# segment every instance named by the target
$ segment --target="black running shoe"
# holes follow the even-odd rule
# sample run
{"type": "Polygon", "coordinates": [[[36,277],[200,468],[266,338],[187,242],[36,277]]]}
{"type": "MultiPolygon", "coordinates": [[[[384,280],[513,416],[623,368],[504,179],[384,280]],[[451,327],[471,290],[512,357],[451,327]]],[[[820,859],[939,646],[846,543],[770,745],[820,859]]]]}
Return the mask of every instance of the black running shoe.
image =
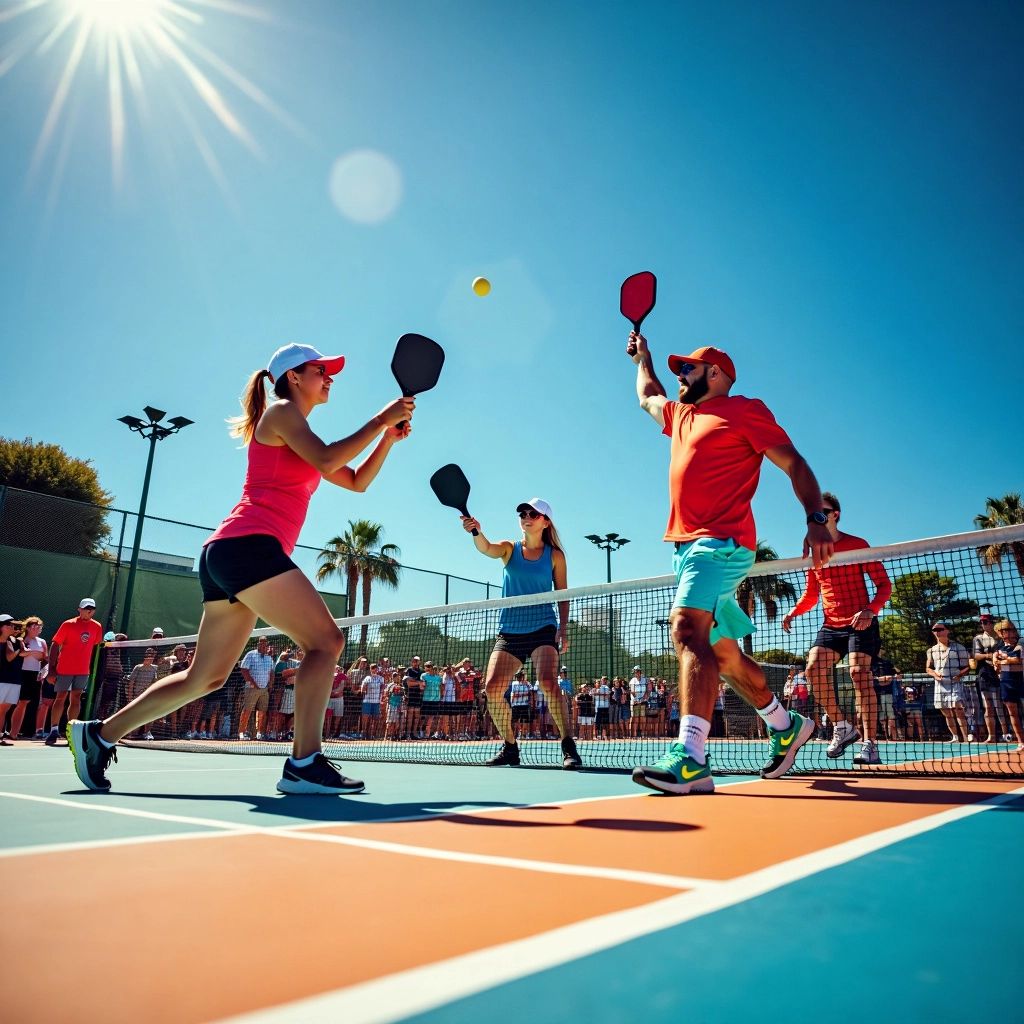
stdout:
{"type": "Polygon", "coordinates": [[[312,763],[302,767],[295,765],[290,758],[285,761],[282,777],[277,784],[277,791],[287,794],[341,795],[358,793],[364,791],[365,785],[363,781],[345,777],[338,769],[341,765],[328,759],[321,753],[317,753],[312,763]]]}
{"type": "Polygon", "coordinates": [[[82,783],[88,788],[95,791],[108,792],[112,786],[104,774],[111,761],[117,762],[116,747],[104,744],[99,737],[101,722],[97,720],[89,721],[72,720],[68,723],[66,733],[69,748],[74,758],[76,772],[82,783]]]}
{"type": "Polygon", "coordinates": [[[501,751],[491,759],[485,762],[485,766],[520,766],[520,753],[517,743],[510,743],[504,742],[501,751]]]}
{"type": "Polygon", "coordinates": [[[575,770],[583,767],[583,763],[576,747],[575,740],[571,737],[566,737],[561,740],[561,748],[563,755],[563,770],[575,770]]]}
{"type": "Polygon", "coordinates": [[[52,746],[57,745],[59,738],[59,732],[58,728],[54,727],[50,731],[45,740],[45,745],[52,746]]]}

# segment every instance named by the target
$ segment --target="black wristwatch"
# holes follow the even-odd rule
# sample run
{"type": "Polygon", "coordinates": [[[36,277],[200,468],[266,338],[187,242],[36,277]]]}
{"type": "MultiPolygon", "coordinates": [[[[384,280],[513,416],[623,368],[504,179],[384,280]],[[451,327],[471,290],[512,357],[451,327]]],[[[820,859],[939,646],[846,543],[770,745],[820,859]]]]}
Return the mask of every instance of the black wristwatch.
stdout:
{"type": "Polygon", "coordinates": [[[826,525],[828,521],[828,517],[826,513],[822,511],[816,511],[809,514],[806,519],[806,523],[809,525],[813,523],[819,525],[826,525]]]}

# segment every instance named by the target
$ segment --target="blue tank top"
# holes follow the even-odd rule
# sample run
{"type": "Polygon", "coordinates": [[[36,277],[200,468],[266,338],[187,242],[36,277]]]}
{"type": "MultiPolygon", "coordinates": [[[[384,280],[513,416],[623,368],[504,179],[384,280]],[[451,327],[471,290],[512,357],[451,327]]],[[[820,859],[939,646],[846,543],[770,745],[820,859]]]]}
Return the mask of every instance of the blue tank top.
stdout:
{"type": "MultiPolygon", "coordinates": [[[[502,591],[503,597],[545,593],[553,589],[552,548],[546,544],[542,554],[536,561],[523,558],[521,542],[514,542],[512,554],[504,569],[502,591]]],[[[549,625],[557,625],[557,618],[552,604],[538,604],[524,607],[502,608],[499,619],[499,629],[500,633],[521,634],[530,633],[549,625]]]]}

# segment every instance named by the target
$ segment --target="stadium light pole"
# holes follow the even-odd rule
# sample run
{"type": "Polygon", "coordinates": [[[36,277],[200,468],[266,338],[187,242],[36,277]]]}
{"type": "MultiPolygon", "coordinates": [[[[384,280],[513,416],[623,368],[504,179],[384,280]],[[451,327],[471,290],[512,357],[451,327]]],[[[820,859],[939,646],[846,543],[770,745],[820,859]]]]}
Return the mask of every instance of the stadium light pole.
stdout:
{"type": "MultiPolygon", "coordinates": [[[[603,537],[593,534],[584,536],[586,539],[606,552],[606,581],[611,584],[611,554],[613,550],[617,550],[631,541],[615,533],[608,533],[603,537]]],[[[609,592],[608,599],[608,674],[609,680],[614,679],[614,626],[613,603],[612,596],[609,592]]]]}
{"type": "Polygon", "coordinates": [[[178,416],[171,418],[166,426],[160,422],[166,416],[166,412],[147,405],[143,410],[147,417],[146,421],[130,415],[119,417],[118,421],[126,425],[132,432],[136,432],[149,441],[149,450],[130,564],[123,611],[121,621],[121,632],[127,634],[141,542],[145,514],[156,446],[157,442],[168,437],[194,422],[186,417],[178,416]]]}

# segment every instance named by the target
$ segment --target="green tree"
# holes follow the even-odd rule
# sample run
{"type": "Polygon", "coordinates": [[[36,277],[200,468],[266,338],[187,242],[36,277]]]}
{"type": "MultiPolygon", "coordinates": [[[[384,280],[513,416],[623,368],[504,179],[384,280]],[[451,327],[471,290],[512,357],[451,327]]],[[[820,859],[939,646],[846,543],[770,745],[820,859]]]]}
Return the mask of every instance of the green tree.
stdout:
{"type": "MultiPolygon", "coordinates": [[[[766,619],[770,622],[774,621],[778,615],[780,601],[794,602],[798,596],[794,586],[781,576],[770,574],[747,577],[736,590],[736,599],[742,610],[753,620],[758,604],[763,608],[766,619]]],[[[755,564],[778,560],[779,556],[771,546],[758,539],[755,555],[755,564]]],[[[742,639],[744,651],[749,656],[753,656],[753,637],[748,635],[742,639]]]]}
{"type": "MultiPolygon", "coordinates": [[[[370,615],[371,595],[374,584],[397,587],[402,569],[397,559],[401,551],[395,544],[382,544],[384,529],[382,525],[365,519],[349,522],[349,529],[343,534],[330,539],[318,555],[319,565],[316,572],[317,582],[324,582],[333,574],[345,579],[349,617],[354,616],[357,585],[361,579],[362,615],[370,615]]],[[[368,626],[363,624],[360,631],[360,654],[365,654],[367,646],[368,626]]]]}
{"type": "Polygon", "coordinates": [[[0,483],[12,489],[5,493],[0,541],[7,545],[85,555],[99,555],[111,531],[106,520],[106,510],[114,498],[101,486],[91,461],[73,458],[57,445],[34,441],[30,438],[19,440],[0,438],[0,483]],[[68,500],[49,502],[39,494],[68,500]]]}
{"type": "MultiPolygon", "coordinates": [[[[1024,524],[1024,503],[1019,492],[1009,492],[1001,498],[987,498],[985,512],[974,517],[974,522],[979,529],[986,530],[1004,526],[1024,524]]],[[[990,569],[1000,566],[1004,557],[1009,556],[1013,559],[1018,574],[1024,579],[1024,540],[1011,542],[995,543],[977,548],[977,553],[985,568],[990,569]]]]}
{"type": "Polygon", "coordinates": [[[907,671],[921,671],[926,651],[934,642],[930,627],[935,621],[941,620],[947,623],[955,635],[951,639],[964,639],[968,637],[978,612],[977,602],[957,597],[959,587],[954,577],[941,575],[937,570],[923,570],[905,574],[895,579],[889,607],[896,614],[883,616],[880,621],[882,643],[889,658],[900,668],[907,671]]]}
{"type": "Polygon", "coordinates": [[[784,649],[771,648],[763,651],[756,651],[752,654],[752,658],[760,663],[784,665],[788,666],[797,663],[802,663],[807,660],[802,656],[784,649]]]}

